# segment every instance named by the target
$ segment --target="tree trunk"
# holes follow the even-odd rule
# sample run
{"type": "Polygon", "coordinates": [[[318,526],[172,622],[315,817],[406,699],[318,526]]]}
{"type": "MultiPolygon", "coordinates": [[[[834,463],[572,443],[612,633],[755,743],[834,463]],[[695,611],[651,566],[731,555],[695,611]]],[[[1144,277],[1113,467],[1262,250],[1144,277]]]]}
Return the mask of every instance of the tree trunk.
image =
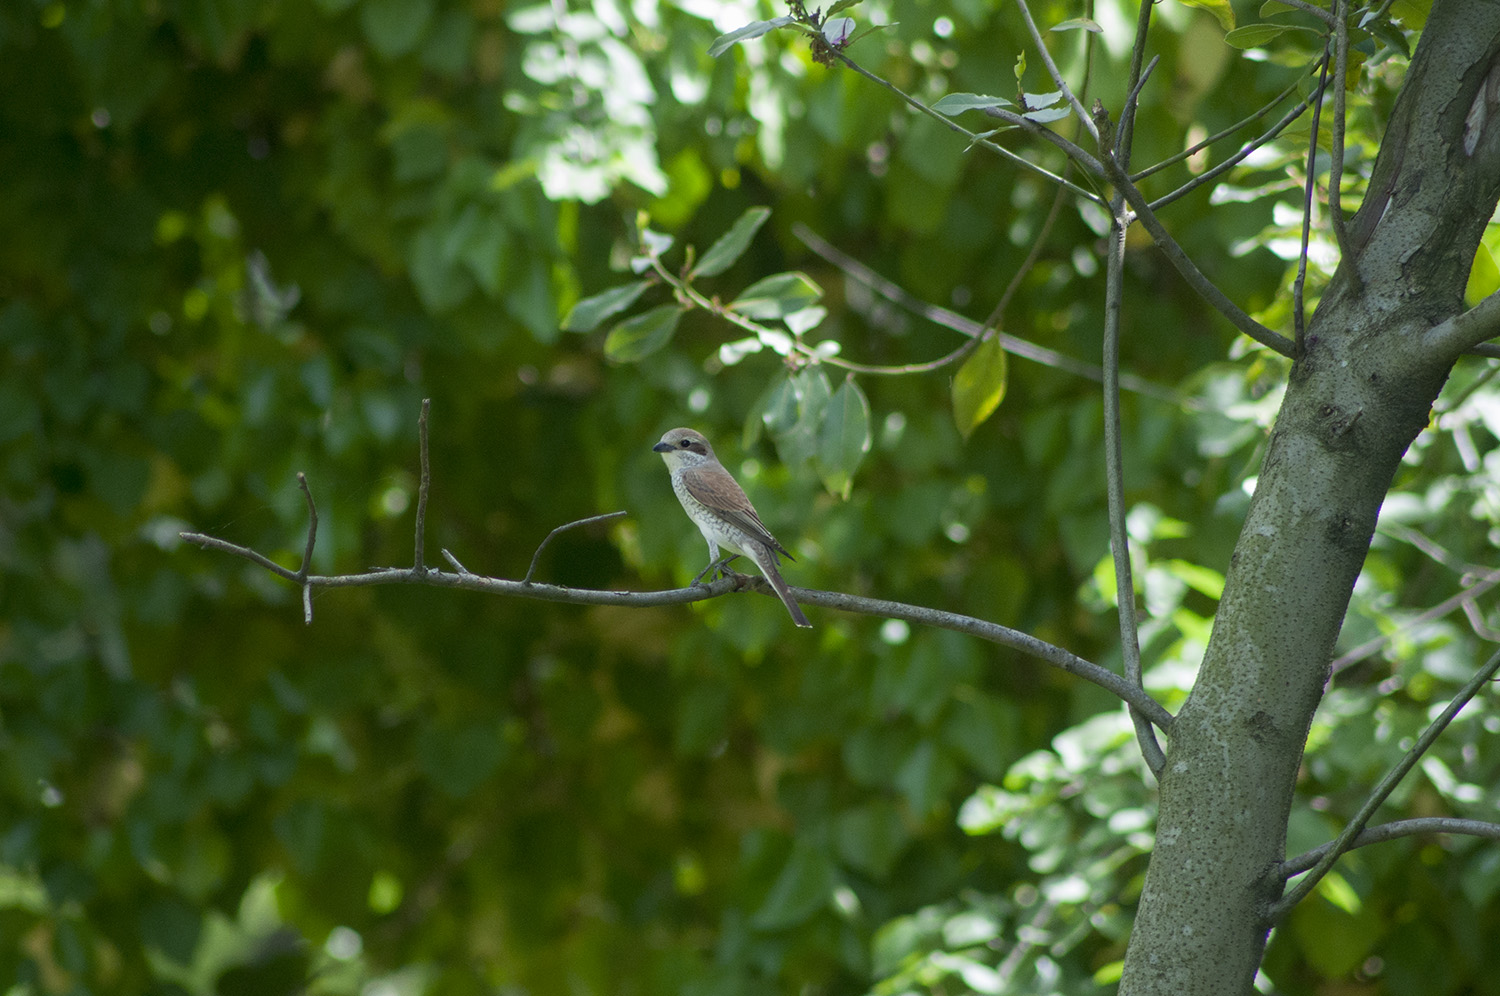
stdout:
{"type": "Polygon", "coordinates": [[[1295,780],[1308,730],[1328,678],[1331,654],[1382,503],[1402,456],[1420,430],[1459,350],[1433,348],[1428,331],[1463,309],[1463,292],[1473,254],[1500,191],[1500,122],[1472,118],[1471,107],[1495,99],[1486,81],[1500,56],[1500,4],[1475,0],[1437,0],[1425,28],[1385,135],[1365,203],[1349,225],[1344,259],[1302,340],[1237,547],[1198,681],[1175,722],[1161,783],[1157,838],[1125,964],[1120,993],[1218,996],[1250,992],[1271,925],[1267,910],[1284,892],[1280,871],[1295,780]]]}

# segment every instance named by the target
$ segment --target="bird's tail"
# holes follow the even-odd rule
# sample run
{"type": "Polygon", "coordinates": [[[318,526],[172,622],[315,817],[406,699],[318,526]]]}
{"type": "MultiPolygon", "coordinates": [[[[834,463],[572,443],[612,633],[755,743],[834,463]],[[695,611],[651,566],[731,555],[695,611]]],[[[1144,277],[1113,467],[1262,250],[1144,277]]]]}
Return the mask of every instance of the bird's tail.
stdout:
{"type": "Polygon", "coordinates": [[[812,625],[792,596],[786,583],[781,576],[776,565],[776,552],[768,548],[756,552],[761,555],[753,558],[756,564],[788,611],[796,626],[810,629],[812,625]]]}

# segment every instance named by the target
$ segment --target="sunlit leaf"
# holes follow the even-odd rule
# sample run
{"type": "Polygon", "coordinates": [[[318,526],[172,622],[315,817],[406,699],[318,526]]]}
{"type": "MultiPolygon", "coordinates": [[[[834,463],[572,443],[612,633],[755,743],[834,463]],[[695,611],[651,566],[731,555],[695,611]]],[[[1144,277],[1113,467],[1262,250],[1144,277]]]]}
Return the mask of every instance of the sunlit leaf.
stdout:
{"type": "Polygon", "coordinates": [[[1023,93],[1022,98],[1026,107],[1031,110],[1037,110],[1050,107],[1062,100],[1064,93],[1060,90],[1041,93],[1023,93]]]}
{"type": "Polygon", "coordinates": [[[1208,11],[1217,19],[1221,27],[1226,33],[1235,28],[1235,20],[1232,7],[1229,0],[1178,0],[1185,5],[1200,8],[1208,11]]]}
{"type": "Polygon", "coordinates": [[[1489,248],[1481,243],[1478,247],[1469,275],[1465,292],[1465,301],[1471,307],[1500,289],[1500,270],[1489,248]]]}
{"type": "Polygon", "coordinates": [[[837,0],[834,4],[830,6],[827,12],[827,17],[832,17],[840,12],[851,8],[859,4],[863,0],[837,0]]]}
{"type": "Polygon", "coordinates": [[[607,319],[631,306],[650,285],[650,281],[641,280],[615,287],[579,301],[568,313],[561,326],[565,331],[586,333],[594,330],[607,319]]]}
{"type": "Polygon", "coordinates": [[[1085,17],[1078,17],[1065,20],[1052,27],[1050,31],[1084,30],[1094,33],[1102,33],[1103,29],[1096,21],[1085,17]]]}
{"type": "Polygon", "coordinates": [[[993,96],[969,93],[952,93],[944,96],[934,103],[933,110],[946,115],[954,115],[965,111],[984,108],[1013,106],[1012,102],[1003,98],[993,96]]]}
{"type": "Polygon", "coordinates": [[[1023,115],[1027,120],[1039,123],[1047,123],[1068,117],[1073,112],[1069,104],[1058,107],[1049,108],[1028,112],[1023,115]]]}
{"type": "Polygon", "coordinates": [[[853,18],[844,17],[826,19],[822,27],[822,32],[825,39],[830,45],[836,48],[844,46],[849,40],[855,28],[856,23],[853,18]]]}
{"type": "Polygon", "coordinates": [[[998,335],[991,335],[965,360],[955,375],[952,384],[953,409],[955,421],[960,431],[966,438],[995,411],[1003,398],[1007,386],[1008,366],[1006,356],[998,335]]]}
{"type": "Polygon", "coordinates": [[[770,20],[756,21],[721,36],[714,41],[708,50],[710,57],[717,57],[738,43],[759,37],[793,22],[794,18],[787,14],[770,20]]]}
{"type": "Polygon", "coordinates": [[[1224,41],[1234,48],[1249,49],[1261,46],[1288,30],[1292,30],[1292,26],[1276,24],[1256,24],[1230,30],[1225,36],[1224,41]]]}
{"type": "Polygon", "coordinates": [[[605,340],[604,353],[607,359],[621,363],[636,361],[658,350],[667,344],[674,334],[683,313],[682,307],[676,304],[664,304],[618,324],[610,332],[605,340]]]}
{"type": "Polygon", "coordinates": [[[770,208],[758,206],[749,209],[742,214],[727,231],[714,242],[691,271],[691,277],[708,277],[720,274],[736,263],[748,247],[753,238],[770,215],[770,208]]]}
{"type": "Polygon", "coordinates": [[[756,282],[729,305],[730,309],[753,319],[764,320],[780,318],[816,304],[822,294],[821,288],[805,274],[794,271],[772,275],[756,282]]]}

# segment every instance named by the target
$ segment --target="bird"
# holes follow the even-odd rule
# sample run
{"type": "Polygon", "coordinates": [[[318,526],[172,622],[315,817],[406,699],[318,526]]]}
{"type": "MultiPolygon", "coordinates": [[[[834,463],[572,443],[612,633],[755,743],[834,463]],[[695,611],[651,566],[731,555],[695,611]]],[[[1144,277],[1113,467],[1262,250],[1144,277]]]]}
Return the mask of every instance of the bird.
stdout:
{"type": "Polygon", "coordinates": [[[811,628],[811,624],[791,594],[777,567],[779,554],[794,559],[766,528],[742,488],[719,461],[705,436],[690,428],[674,428],[665,433],[652,450],[661,454],[670,472],[672,487],[688,516],[698,526],[710,548],[710,564],[691,582],[696,585],[709,572],[731,573],[726,565],[741,554],[754,563],[774,590],[798,627],[811,628]],[[731,552],[723,558],[719,558],[720,547],[731,552]]]}

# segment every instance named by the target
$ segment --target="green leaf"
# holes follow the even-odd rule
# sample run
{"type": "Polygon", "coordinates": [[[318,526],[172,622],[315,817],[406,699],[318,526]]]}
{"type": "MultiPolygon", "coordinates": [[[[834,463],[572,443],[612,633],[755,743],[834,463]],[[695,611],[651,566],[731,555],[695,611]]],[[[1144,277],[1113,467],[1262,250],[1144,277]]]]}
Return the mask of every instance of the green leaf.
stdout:
{"type": "Polygon", "coordinates": [[[1166,565],[1170,573],[1191,588],[1208,597],[1216,600],[1221,599],[1225,582],[1224,576],[1216,570],[1179,559],[1171,559],[1166,565]]]}
{"type": "Polygon", "coordinates": [[[1290,25],[1267,24],[1256,24],[1230,30],[1225,36],[1224,41],[1231,46],[1242,50],[1259,47],[1284,32],[1292,29],[1290,25]]]}
{"type": "Polygon", "coordinates": [[[795,373],[788,380],[795,403],[794,420],[788,425],[785,420],[791,415],[784,406],[785,395],[777,396],[781,405],[776,412],[777,423],[786,427],[778,430],[768,416],[767,423],[782,461],[790,465],[799,465],[818,456],[820,449],[820,433],[825,412],[833,393],[826,373],[819,367],[809,367],[795,373]]]}
{"type": "Polygon", "coordinates": [[[998,334],[993,334],[978,346],[974,353],[968,357],[954,376],[952,390],[954,418],[962,435],[966,438],[995,411],[1003,398],[1006,389],[1008,373],[1007,359],[998,334]]]}
{"type": "Polygon", "coordinates": [[[1028,120],[1038,123],[1047,123],[1068,117],[1072,113],[1071,106],[1066,105],[1058,107],[1049,108],[1028,112],[1022,115],[1028,120]]]}
{"type": "Polygon", "coordinates": [[[1222,29],[1227,33],[1235,29],[1235,21],[1233,11],[1229,0],[1178,0],[1185,5],[1200,8],[1208,11],[1217,19],[1222,29]]]}
{"type": "Polygon", "coordinates": [[[777,319],[815,304],[822,295],[821,288],[805,274],[795,271],[772,275],[756,282],[729,305],[730,309],[757,320],[777,319]]]}
{"type": "Polygon", "coordinates": [[[665,346],[673,336],[684,311],[678,304],[664,304],[618,324],[610,332],[605,341],[604,352],[607,359],[619,363],[635,362],[665,346]]]}
{"type": "Polygon", "coordinates": [[[828,10],[826,16],[831,17],[842,11],[849,9],[859,4],[863,0],[837,0],[828,10]]]}
{"type": "Polygon", "coordinates": [[[841,859],[849,866],[879,879],[885,876],[911,838],[898,808],[890,801],[878,799],[841,813],[835,820],[835,841],[841,859]]]}
{"type": "Polygon", "coordinates": [[[854,474],[871,446],[870,413],[868,401],[854,380],[846,379],[826,405],[818,439],[818,462],[820,474],[827,489],[845,499],[849,498],[854,474]]]}
{"type": "Polygon", "coordinates": [[[1054,26],[1049,30],[1058,31],[1075,30],[1079,29],[1088,31],[1092,33],[1102,33],[1103,29],[1096,21],[1085,17],[1079,17],[1065,20],[1054,26]]]}
{"type": "Polygon", "coordinates": [[[740,42],[756,38],[793,22],[794,18],[789,15],[785,15],[770,20],[756,21],[721,36],[712,43],[708,50],[709,57],[716,57],[740,42]]]}
{"type": "Polygon", "coordinates": [[[1063,94],[1061,90],[1040,93],[1023,93],[1022,98],[1025,107],[1033,111],[1052,106],[1062,100],[1063,94]]]}
{"type": "Polygon", "coordinates": [[[1471,307],[1500,289],[1500,270],[1489,248],[1481,243],[1477,250],[1468,279],[1465,292],[1465,303],[1471,307]]]}
{"type": "Polygon", "coordinates": [[[561,326],[565,331],[585,333],[593,331],[607,319],[631,306],[650,285],[650,281],[642,280],[615,287],[579,301],[568,313],[561,326]]]}
{"type": "Polygon", "coordinates": [[[372,47],[382,56],[388,59],[402,55],[412,50],[425,34],[433,12],[433,0],[365,0],[360,9],[361,26],[372,47]]]}
{"type": "Polygon", "coordinates": [[[708,277],[720,274],[736,263],[748,247],[754,236],[771,214],[769,207],[757,206],[746,210],[724,234],[715,241],[691,272],[690,277],[708,277]]]}
{"type": "Polygon", "coordinates": [[[827,904],[837,883],[836,870],[830,857],[811,847],[799,844],[793,850],[761,906],[752,917],[752,924],[759,930],[777,930],[800,925],[827,904]]]}
{"type": "Polygon", "coordinates": [[[970,93],[950,93],[939,99],[933,106],[933,110],[943,114],[952,116],[965,111],[992,107],[1013,106],[1011,101],[999,97],[970,93]]]}

